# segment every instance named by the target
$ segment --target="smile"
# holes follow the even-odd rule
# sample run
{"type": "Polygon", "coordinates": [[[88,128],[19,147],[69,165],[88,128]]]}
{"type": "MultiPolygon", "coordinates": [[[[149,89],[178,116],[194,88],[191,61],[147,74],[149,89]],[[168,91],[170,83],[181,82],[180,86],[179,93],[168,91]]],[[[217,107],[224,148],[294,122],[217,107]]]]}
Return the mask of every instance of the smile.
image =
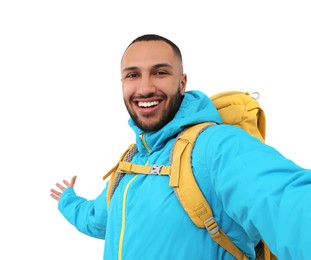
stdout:
{"type": "Polygon", "coordinates": [[[140,102],[142,101],[138,102],[138,106],[141,107],[146,108],[155,106],[159,104],[159,101],[145,102],[140,102]]]}

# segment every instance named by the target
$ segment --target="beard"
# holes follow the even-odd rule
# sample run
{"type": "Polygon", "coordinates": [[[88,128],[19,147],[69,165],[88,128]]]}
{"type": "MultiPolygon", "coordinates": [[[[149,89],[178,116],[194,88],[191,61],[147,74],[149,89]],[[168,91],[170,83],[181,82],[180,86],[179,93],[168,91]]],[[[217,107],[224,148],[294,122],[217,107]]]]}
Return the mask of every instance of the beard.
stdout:
{"type": "MultiPolygon", "coordinates": [[[[159,130],[172,120],[175,116],[180,106],[183,99],[183,95],[181,94],[180,93],[180,89],[178,88],[176,93],[173,95],[171,100],[169,103],[168,108],[163,111],[163,113],[158,121],[154,123],[147,123],[142,120],[140,120],[138,116],[135,112],[131,110],[129,105],[124,101],[125,105],[130,116],[138,128],[139,127],[141,130],[146,131],[155,131],[159,130]]],[[[144,98],[149,98],[153,96],[154,95],[151,95],[144,98]]]]}

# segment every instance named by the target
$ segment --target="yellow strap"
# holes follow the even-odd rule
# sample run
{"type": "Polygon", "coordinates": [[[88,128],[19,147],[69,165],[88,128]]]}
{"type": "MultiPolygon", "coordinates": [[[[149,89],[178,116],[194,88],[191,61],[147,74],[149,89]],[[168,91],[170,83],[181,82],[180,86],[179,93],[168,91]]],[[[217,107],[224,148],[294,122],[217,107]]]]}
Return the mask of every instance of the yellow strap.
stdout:
{"type": "Polygon", "coordinates": [[[175,188],[176,193],[181,203],[191,219],[197,226],[201,228],[205,228],[205,220],[213,217],[211,209],[200,189],[193,175],[192,171],[191,158],[191,154],[195,140],[197,135],[201,132],[202,128],[206,127],[210,124],[202,124],[193,126],[190,130],[186,131],[179,137],[175,144],[174,149],[172,161],[172,168],[170,185],[175,188]]]}
{"type": "Polygon", "coordinates": [[[112,190],[114,185],[113,185],[119,173],[116,171],[120,162],[125,158],[129,151],[131,151],[135,145],[134,143],[130,145],[122,155],[120,158],[118,163],[106,174],[103,177],[104,181],[107,178],[111,175],[110,181],[108,186],[107,195],[107,203],[109,206],[111,198],[112,194],[112,190]]]}
{"type": "Polygon", "coordinates": [[[231,254],[238,260],[248,260],[248,259],[243,253],[232,241],[218,226],[216,222],[212,216],[209,220],[205,222],[206,228],[208,231],[213,240],[215,241],[226,250],[231,254]]]}
{"type": "MultiPolygon", "coordinates": [[[[207,122],[207,123],[203,123],[192,126],[191,127],[192,131],[184,131],[178,138],[173,149],[175,149],[174,150],[171,169],[170,181],[169,185],[172,187],[176,187],[179,186],[180,173],[181,163],[182,163],[181,158],[184,151],[190,142],[190,144],[192,144],[189,148],[191,152],[194,143],[198,135],[202,130],[203,129],[210,125],[214,124],[215,123],[207,122]],[[191,134],[194,133],[196,134],[191,134]]],[[[192,173],[191,165],[190,163],[190,168],[186,169],[191,171],[192,173]]],[[[187,158],[185,159],[190,159],[191,162],[191,158],[187,158]]],[[[196,185],[196,182],[193,184],[196,185]]]]}
{"type": "Polygon", "coordinates": [[[136,145],[134,143],[130,145],[122,155],[119,160],[117,164],[103,176],[103,178],[104,180],[109,177],[109,176],[115,172],[118,167],[119,163],[123,161],[128,152],[136,145]]]}
{"type": "Polygon", "coordinates": [[[126,162],[124,161],[119,163],[118,172],[129,173],[138,172],[143,173],[147,173],[149,167],[147,166],[148,167],[141,165],[136,165],[129,162],[126,162]]]}
{"type": "Polygon", "coordinates": [[[208,203],[197,184],[192,172],[191,154],[196,139],[200,132],[212,123],[203,123],[198,125],[193,126],[178,137],[174,149],[172,163],[172,168],[170,185],[174,187],[180,201],[186,211],[192,220],[198,227],[207,229],[214,240],[221,246],[239,260],[247,260],[247,257],[235,245],[231,240],[218,226],[214,219],[212,211],[208,203]]]}
{"type": "Polygon", "coordinates": [[[150,174],[169,175],[171,167],[169,166],[160,166],[152,165],[148,166],[135,164],[128,162],[123,161],[119,163],[117,170],[119,172],[125,173],[150,174]],[[159,171],[157,173],[157,167],[159,167],[159,171]]]}
{"type": "Polygon", "coordinates": [[[104,180],[110,176],[113,172],[115,172],[118,167],[119,163],[117,163],[113,168],[106,173],[103,177],[104,180]]]}
{"type": "Polygon", "coordinates": [[[178,187],[179,185],[180,172],[181,162],[181,156],[188,144],[188,142],[183,140],[178,140],[175,145],[174,150],[173,160],[174,162],[171,167],[171,172],[169,185],[172,187],[178,187]]]}

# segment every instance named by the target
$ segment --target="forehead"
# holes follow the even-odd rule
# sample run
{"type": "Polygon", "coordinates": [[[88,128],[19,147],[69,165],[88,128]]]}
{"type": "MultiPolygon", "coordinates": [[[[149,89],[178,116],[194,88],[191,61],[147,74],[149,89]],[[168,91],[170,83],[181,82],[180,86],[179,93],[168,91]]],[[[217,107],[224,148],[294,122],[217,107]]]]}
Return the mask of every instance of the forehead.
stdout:
{"type": "Polygon", "coordinates": [[[151,66],[155,64],[162,63],[166,63],[172,65],[179,61],[170,45],[163,41],[142,41],[140,42],[136,42],[129,46],[125,52],[122,59],[121,66],[122,68],[129,67],[151,66]]]}

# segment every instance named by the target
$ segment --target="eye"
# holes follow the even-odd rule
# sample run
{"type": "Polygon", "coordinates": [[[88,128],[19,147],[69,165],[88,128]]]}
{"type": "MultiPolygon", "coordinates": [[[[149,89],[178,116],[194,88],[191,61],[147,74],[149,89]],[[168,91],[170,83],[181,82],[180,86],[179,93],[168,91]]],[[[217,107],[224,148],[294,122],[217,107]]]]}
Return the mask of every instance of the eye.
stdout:
{"type": "Polygon", "coordinates": [[[168,74],[167,71],[161,71],[163,70],[154,72],[154,75],[158,76],[167,75],[168,74]]]}
{"type": "Polygon", "coordinates": [[[126,75],[126,78],[134,78],[138,77],[138,74],[136,73],[130,73],[126,75]]]}

